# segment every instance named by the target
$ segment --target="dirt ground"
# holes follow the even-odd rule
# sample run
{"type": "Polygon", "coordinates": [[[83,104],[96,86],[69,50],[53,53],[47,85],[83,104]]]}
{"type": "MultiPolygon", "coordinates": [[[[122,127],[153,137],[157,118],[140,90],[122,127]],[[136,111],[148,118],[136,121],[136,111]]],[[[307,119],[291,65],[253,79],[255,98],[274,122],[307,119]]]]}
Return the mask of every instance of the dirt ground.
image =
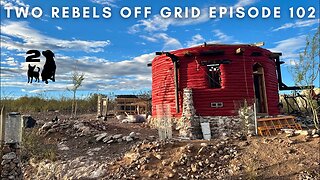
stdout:
{"type": "MultiPolygon", "coordinates": [[[[147,124],[139,123],[122,123],[118,120],[114,118],[110,118],[105,121],[103,120],[97,120],[95,114],[83,114],[78,117],[79,120],[86,122],[86,125],[90,126],[94,129],[97,129],[97,132],[84,136],[79,135],[71,136],[65,132],[67,129],[57,132],[46,135],[45,136],[48,141],[58,143],[63,141],[66,146],[73,150],[71,151],[59,151],[58,158],[73,158],[86,154],[89,149],[100,148],[102,149],[93,156],[97,158],[93,160],[110,160],[119,157],[126,152],[136,143],[141,140],[146,139],[154,139],[157,135],[157,130],[148,128],[147,124]],[[118,134],[128,135],[131,132],[136,132],[137,141],[126,143],[121,143],[107,144],[100,142],[96,142],[94,134],[104,133],[102,132],[106,132],[111,135],[118,134]],[[98,124],[103,126],[94,126],[98,123],[95,122],[99,122],[98,124]]],[[[32,116],[35,120],[40,121],[48,122],[55,118],[56,116],[60,119],[67,119],[70,117],[68,115],[64,115],[57,113],[52,112],[45,114],[42,113],[32,114],[32,116]]]]}
{"type": "MultiPolygon", "coordinates": [[[[157,130],[149,128],[146,123],[121,123],[118,119],[96,120],[95,114],[79,115],[79,121],[95,130],[85,135],[72,135],[73,131],[68,131],[68,127],[57,132],[48,133],[42,135],[45,140],[57,144],[61,142],[71,150],[58,150],[57,159],[71,159],[88,154],[90,150],[98,148],[93,157],[93,161],[101,161],[108,162],[107,172],[102,179],[196,179],[309,179],[316,179],[320,177],[320,138],[301,135],[297,135],[292,137],[288,137],[284,134],[268,137],[248,137],[246,140],[234,138],[224,139],[214,139],[210,141],[200,140],[182,140],[175,136],[173,140],[162,142],[157,139],[158,135],[157,130]],[[93,135],[105,133],[112,135],[118,134],[127,135],[131,132],[135,132],[136,136],[134,141],[126,142],[118,142],[109,144],[99,141],[98,143],[93,135]]],[[[56,117],[67,120],[68,116],[62,115],[58,113],[53,112],[44,114],[39,112],[30,115],[41,124],[50,121],[56,117]]],[[[26,168],[26,170],[32,172],[32,168],[26,168]]]]}

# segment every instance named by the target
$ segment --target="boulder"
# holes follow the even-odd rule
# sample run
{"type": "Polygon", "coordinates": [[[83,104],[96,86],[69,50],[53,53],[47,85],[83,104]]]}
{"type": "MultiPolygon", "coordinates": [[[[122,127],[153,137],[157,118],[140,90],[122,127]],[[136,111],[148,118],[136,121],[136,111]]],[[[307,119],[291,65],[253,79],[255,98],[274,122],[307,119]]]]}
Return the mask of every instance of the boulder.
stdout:
{"type": "Polygon", "coordinates": [[[112,136],[108,136],[102,139],[104,140],[101,140],[105,143],[111,140],[112,138],[112,136]]]}
{"type": "Polygon", "coordinates": [[[107,136],[107,133],[103,133],[98,135],[97,134],[96,141],[99,141],[103,139],[107,136]]]}
{"type": "Polygon", "coordinates": [[[132,138],[134,138],[136,134],[135,132],[132,132],[128,135],[132,138]]]}
{"type": "Polygon", "coordinates": [[[113,135],[112,138],[114,139],[118,139],[122,137],[122,134],[115,134],[117,135],[113,135]]]}
{"type": "Polygon", "coordinates": [[[134,141],[133,140],[133,138],[129,136],[125,136],[126,138],[124,139],[128,142],[134,141]]]}
{"type": "Polygon", "coordinates": [[[3,155],[2,159],[5,160],[11,160],[16,158],[17,157],[15,153],[13,152],[9,152],[11,153],[8,153],[4,155],[3,155]]]}
{"type": "Polygon", "coordinates": [[[40,129],[40,130],[45,131],[49,130],[52,126],[53,124],[53,122],[46,122],[40,129]]]}
{"type": "Polygon", "coordinates": [[[318,134],[315,134],[311,137],[316,138],[320,137],[319,136],[318,134]]]}

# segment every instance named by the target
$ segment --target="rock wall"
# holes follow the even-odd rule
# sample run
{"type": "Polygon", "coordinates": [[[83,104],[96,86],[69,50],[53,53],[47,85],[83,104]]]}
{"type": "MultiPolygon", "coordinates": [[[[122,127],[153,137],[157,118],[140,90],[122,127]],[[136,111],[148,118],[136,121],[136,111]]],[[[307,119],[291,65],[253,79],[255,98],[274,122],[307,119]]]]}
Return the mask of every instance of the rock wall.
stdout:
{"type": "Polygon", "coordinates": [[[23,174],[22,174],[20,158],[19,159],[20,153],[20,148],[19,150],[18,144],[5,144],[2,149],[1,166],[1,177],[0,179],[5,180],[11,179],[18,180],[23,179],[23,174]]]}
{"type": "MultiPolygon", "coordinates": [[[[198,116],[194,107],[193,102],[193,98],[192,89],[186,88],[185,87],[183,95],[183,103],[182,116],[179,118],[172,118],[172,122],[174,122],[176,130],[179,130],[179,134],[181,137],[193,139],[202,139],[203,136],[200,123],[205,122],[210,122],[211,138],[219,138],[235,136],[239,136],[242,132],[244,128],[243,121],[240,116],[198,116]]],[[[158,118],[154,118],[148,123],[152,127],[156,127],[155,124],[158,118]]]]}
{"type": "Polygon", "coordinates": [[[188,137],[192,139],[199,139],[203,138],[203,136],[201,128],[200,123],[205,122],[209,122],[210,126],[211,134],[212,138],[226,137],[234,135],[240,132],[242,128],[242,123],[241,125],[242,120],[238,117],[234,116],[197,116],[195,107],[194,109],[192,90],[185,87],[183,97],[183,110],[182,117],[177,120],[177,127],[181,136],[188,137]]]}
{"type": "Polygon", "coordinates": [[[255,134],[255,123],[254,112],[254,108],[253,106],[249,106],[245,100],[243,107],[242,105],[239,110],[239,115],[243,125],[243,130],[244,130],[246,134],[251,135],[255,134]]]}
{"type": "MultiPolygon", "coordinates": [[[[208,122],[210,123],[211,137],[214,138],[223,138],[237,136],[241,133],[242,129],[242,126],[240,117],[236,116],[207,116],[203,117],[199,116],[196,118],[199,119],[200,122],[208,122]]],[[[200,133],[202,133],[201,131],[200,129],[200,133]]]]}
{"type": "Polygon", "coordinates": [[[183,97],[183,110],[181,118],[177,120],[177,129],[179,129],[179,134],[184,137],[187,137],[193,139],[197,139],[202,138],[200,123],[199,119],[195,118],[196,111],[193,104],[193,98],[192,89],[185,88],[184,90],[183,97]]]}

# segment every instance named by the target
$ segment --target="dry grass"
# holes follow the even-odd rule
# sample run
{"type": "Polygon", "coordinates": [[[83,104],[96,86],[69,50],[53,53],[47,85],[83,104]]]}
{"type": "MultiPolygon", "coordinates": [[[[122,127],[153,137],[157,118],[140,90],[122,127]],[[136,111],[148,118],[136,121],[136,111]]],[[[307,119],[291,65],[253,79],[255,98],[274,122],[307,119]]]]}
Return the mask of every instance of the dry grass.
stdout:
{"type": "Polygon", "coordinates": [[[257,180],[258,178],[258,170],[259,166],[258,162],[253,159],[246,159],[248,160],[244,160],[245,170],[245,178],[248,180],[257,180]]]}
{"type": "MultiPolygon", "coordinates": [[[[5,106],[7,112],[13,111],[22,113],[25,112],[44,112],[54,110],[59,110],[62,112],[71,112],[72,106],[72,100],[73,99],[64,97],[56,98],[55,99],[51,98],[51,99],[39,96],[40,97],[32,97],[24,96],[16,99],[10,98],[2,98],[0,101],[0,107],[5,106]]],[[[84,112],[82,113],[96,112],[97,108],[97,99],[98,95],[96,94],[91,94],[86,97],[87,98],[79,99],[77,101],[78,106],[77,108],[79,113],[84,112]]]]}
{"type": "Polygon", "coordinates": [[[22,146],[21,151],[21,157],[22,161],[27,161],[32,158],[36,160],[48,159],[49,160],[53,161],[57,160],[57,149],[56,145],[45,141],[44,137],[38,134],[38,129],[34,128],[35,129],[24,129],[23,136],[22,146]]]}

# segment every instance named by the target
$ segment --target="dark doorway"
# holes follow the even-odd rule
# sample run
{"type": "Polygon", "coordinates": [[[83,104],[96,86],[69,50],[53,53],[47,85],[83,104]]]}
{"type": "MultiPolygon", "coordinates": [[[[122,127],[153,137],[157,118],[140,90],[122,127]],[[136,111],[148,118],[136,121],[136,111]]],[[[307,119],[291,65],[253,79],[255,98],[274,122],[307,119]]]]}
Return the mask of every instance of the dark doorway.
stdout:
{"type": "Polygon", "coordinates": [[[255,63],[253,67],[253,74],[255,98],[257,113],[261,113],[266,114],[268,113],[266,95],[265,83],[264,72],[263,68],[259,63],[255,63]]]}

